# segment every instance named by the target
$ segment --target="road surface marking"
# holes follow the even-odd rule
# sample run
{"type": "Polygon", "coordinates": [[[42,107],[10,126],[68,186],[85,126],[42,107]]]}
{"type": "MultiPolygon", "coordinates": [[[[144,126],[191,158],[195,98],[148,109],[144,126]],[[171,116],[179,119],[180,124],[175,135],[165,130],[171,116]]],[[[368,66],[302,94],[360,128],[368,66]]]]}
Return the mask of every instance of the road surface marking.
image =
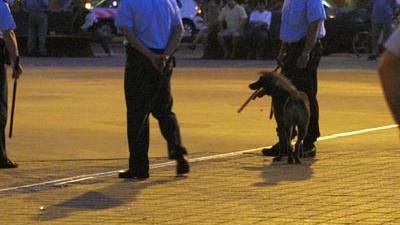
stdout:
{"type": "MultiPolygon", "coordinates": [[[[0,193],[3,192],[20,190],[29,189],[36,189],[41,187],[58,186],[74,183],[86,180],[94,179],[100,177],[114,176],[119,170],[115,170],[111,171],[89,174],[82,175],[60,179],[38,183],[26,185],[12,187],[0,189],[0,193]]],[[[334,134],[318,138],[318,141],[322,141],[339,138],[357,135],[384,130],[390,129],[399,127],[395,124],[384,126],[353,131],[334,134]]],[[[270,145],[266,147],[261,147],[239,151],[227,153],[218,154],[214,155],[195,158],[189,160],[191,163],[218,159],[231,157],[261,150],[261,149],[271,147],[270,145]]],[[[159,163],[150,165],[150,169],[153,169],[166,167],[175,165],[177,164],[171,161],[169,162],[159,163]]]]}

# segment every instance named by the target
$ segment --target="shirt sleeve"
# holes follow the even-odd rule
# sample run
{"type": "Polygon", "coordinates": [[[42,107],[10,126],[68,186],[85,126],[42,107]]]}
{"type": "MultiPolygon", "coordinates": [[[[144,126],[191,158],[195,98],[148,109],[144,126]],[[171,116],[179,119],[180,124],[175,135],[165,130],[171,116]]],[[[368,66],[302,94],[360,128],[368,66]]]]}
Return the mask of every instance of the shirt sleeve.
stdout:
{"type": "Polygon", "coordinates": [[[400,28],[396,28],[398,29],[394,32],[393,33],[385,44],[385,46],[386,50],[390,52],[398,57],[400,57],[400,28]]]}
{"type": "Polygon", "coordinates": [[[322,0],[308,0],[307,3],[307,20],[308,22],[312,22],[326,19],[326,15],[325,10],[323,5],[322,0]]]}
{"type": "Polygon", "coordinates": [[[12,30],[16,28],[16,25],[9,8],[7,4],[2,1],[0,1],[0,31],[4,32],[5,31],[12,30]]]}
{"type": "Polygon", "coordinates": [[[134,25],[134,19],[129,2],[131,2],[128,0],[122,0],[120,5],[117,10],[117,17],[116,15],[115,25],[118,27],[124,26],[129,27],[133,27],[134,25]]]}
{"type": "Polygon", "coordinates": [[[240,6],[239,9],[240,7],[240,17],[243,21],[243,19],[247,19],[248,17],[246,12],[244,8],[240,6]]]}
{"type": "Polygon", "coordinates": [[[175,2],[174,9],[174,13],[172,22],[172,26],[177,26],[181,24],[182,24],[182,20],[181,13],[180,9],[177,3],[178,2],[175,2]]]}

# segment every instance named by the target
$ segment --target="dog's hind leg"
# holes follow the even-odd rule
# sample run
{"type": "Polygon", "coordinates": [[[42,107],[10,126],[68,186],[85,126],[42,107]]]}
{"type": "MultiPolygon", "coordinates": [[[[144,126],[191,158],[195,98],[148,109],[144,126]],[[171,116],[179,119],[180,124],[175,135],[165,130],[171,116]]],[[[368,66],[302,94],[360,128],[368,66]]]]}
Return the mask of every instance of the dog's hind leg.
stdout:
{"type": "Polygon", "coordinates": [[[294,160],[295,164],[300,164],[301,162],[299,158],[301,157],[300,154],[302,151],[302,144],[303,140],[298,138],[295,144],[294,160]]]}
{"type": "Polygon", "coordinates": [[[286,130],[285,141],[285,148],[287,152],[288,158],[288,164],[293,164],[293,151],[291,142],[291,138],[293,129],[293,126],[289,126],[286,130]]]}

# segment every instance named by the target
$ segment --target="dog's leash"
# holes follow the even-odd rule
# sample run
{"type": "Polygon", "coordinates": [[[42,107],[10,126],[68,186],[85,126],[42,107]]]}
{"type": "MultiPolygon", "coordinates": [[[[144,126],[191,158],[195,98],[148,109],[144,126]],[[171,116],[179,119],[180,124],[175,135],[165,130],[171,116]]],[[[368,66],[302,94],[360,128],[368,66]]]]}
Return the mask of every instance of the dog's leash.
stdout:
{"type": "MultiPolygon", "coordinates": [[[[237,112],[240,113],[249,103],[251,101],[256,99],[262,91],[262,88],[258,88],[260,89],[256,89],[248,98],[242,105],[238,110],[237,112]]],[[[272,72],[276,72],[280,67],[281,69],[281,64],[278,64],[274,69],[272,72]]],[[[271,102],[271,108],[270,119],[272,118],[273,110],[273,106],[271,102]]]]}

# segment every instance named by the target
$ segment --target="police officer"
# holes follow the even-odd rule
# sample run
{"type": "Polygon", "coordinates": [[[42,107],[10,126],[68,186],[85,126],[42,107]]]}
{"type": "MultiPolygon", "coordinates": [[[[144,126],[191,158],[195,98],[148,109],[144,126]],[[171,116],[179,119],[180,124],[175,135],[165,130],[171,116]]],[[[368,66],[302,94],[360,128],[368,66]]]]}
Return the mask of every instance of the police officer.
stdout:
{"type": "Polygon", "coordinates": [[[382,58],[381,62],[379,66],[379,73],[381,82],[385,95],[386,99],[391,110],[396,123],[400,125],[400,93],[399,89],[400,83],[400,31],[400,27],[398,27],[391,36],[388,40],[385,45],[386,50],[382,58]]]}
{"type": "Polygon", "coordinates": [[[145,179],[149,177],[149,161],[148,157],[149,137],[149,117],[150,113],[158,120],[161,132],[167,142],[169,158],[177,160],[177,174],[184,174],[189,172],[189,165],[183,156],[188,153],[182,145],[178,122],[175,115],[172,111],[172,99],[170,83],[172,72],[171,60],[183,35],[183,27],[179,9],[175,0],[137,0],[133,1],[123,0],[117,11],[116,24],[125,36],[127,40],[126,52],[127,56],[125,71],[125,96],[127,109],[128,141],[130,154],[129,161],[129,170],[119,172],[119,178],[126,178],[145,179]]]}
{"type": "MultiPolygon", "coordinates": [[[[282,42],[280,51],[277,59],[282,65],[282,73],[290,79],[297,88],[297,89],[306,93],[310,101],[310,112],[311,110],[310,123],[308,129],[308,133],[303,144],[303,150],[306,157],[314,157],[316,153],[316,148],[314,144],[320,135],[318,117],[319,119],[319,108],[317,98],[317,70],[321,56],[321,46],[319,41],[325,34],[325,30],[323,22],[326,18],[325,11],[321,0],[285,0],[282,11],[280,38],[282,42]]],[[[277,122],[278,130],[280,127],[280,121],[279,117],[282,113],[284,103],[287,96],[283,96],[273,103],[277,122]]],[[[278,153],[279,143],[270,148],[261,150],[265,156],[274,156],[278,153]]]]}
{"type": "Polygon", "coordinates": [[[7,101],[8,97],[7,92],[7,84],[6,71],[5,64],[11,61],[13,68],[13,78],[18,79],[20,74],[22,73],[22,68],[19,62],[19,58],[18,47],[15,35],[13,31],[16,27],[16,26],[10,11],[9,6],[6,0],[0,0],[0,168],[16,168],[18,165],[10,160],[7,155],[6,150],[5,134],[5,130],[7,119],[7,101]]]}

